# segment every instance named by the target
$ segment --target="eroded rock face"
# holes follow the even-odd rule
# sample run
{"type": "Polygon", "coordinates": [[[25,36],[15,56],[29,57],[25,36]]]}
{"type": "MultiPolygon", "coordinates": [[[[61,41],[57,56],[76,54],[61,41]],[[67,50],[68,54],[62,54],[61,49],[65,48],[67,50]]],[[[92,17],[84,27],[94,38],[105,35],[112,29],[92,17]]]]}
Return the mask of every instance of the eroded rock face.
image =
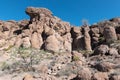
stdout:
{"type": "MultiPolygon", "coordinates": [[[[112,41],[119,39],[119,18],[113,19],[109,21],[102,22],[98,24],[90,26],[79,27],[71,26],[70,23],[63,21],[59,18],[53,15],[51,11],[45,8],[40,8],[28,7],[26,10],[26,15],[27,13],[30,17],[30,20],[23,20],[18,22],[14,21],[9,21],[3,22],[5,21],[0,21],[0,39],[8,40],[11,44],[16,46],[17,47],[22,47],[20,46],[27,47],[31,47],[39,49],[41,49],[41,48],[49,51],[49,50],[53,52],[59,51],[64,52],[70,52],[73,50],[84,50],[91,51],[95,49],[97,47],[104,43],[105,44],[112,41]],[[15,40],[10,39],[15,36],[15,40]],[[106,40],[107,41],[102,41],[102,39],[106,40]],[[21,37],[16,37],[19,36],[21,37]]],[[[103,45],[103,48],[100,50],[103,52],[98,51],[98,53],[102,54],[106,53],[105,52],[101,50],[104,49],[103,50],[107,49],[108,50],[108,48],[103,49],[105,47],[103,45]]],[[[115,52],[113,50],[109,50],[109,51],[111,54],[115,52]]]]}
{"type": "Polygon", "coordinates": [[[84,27],[84,39],[85,45],[85,49],[89,51],[92,51],[91,44],[91,38],[89,33],[89,29],[90,30],[88,26],[86,27],[84,27]]]}
{"type": "Polygon", "coordinates": [[[26,10],[26,12],[30,17],[32,21],[38,20],[42,17],[52,17],[52,15],[51,11],[47,10],[49,9],[44,8],[40,8],[28,7],[26,10]]]}
{"type": "Polygon", "coordinates": [[[29,74],[25,75],[26,76],[22,79],[25,80],[35,80],[32,75],[29,74]]]}
{"type": "Polygon", "coordinates": [[[49,36],[46,40],[45,45],[45,49],[49,51],[55,52],[59,52],[60,50],[60,46],[64,44],[60,44],[60,43],[56,37],[55,35],[53,35],[49,36]]]}
{"type": "Polygon", "coordinates": [[[104,55],[108,53],[109,49],[110,48],[106,45],[101,45],[97,47],[94,51],[94,55],[104,55]]]}
{"type": "Polygon", "coordinates": [[[115,28],[110,26],[104,28],[104,32],[103,33],[107,43],[113,42],[113,41],[117,40],[117,36],[115,30],[115,28]]]}
{"type": "Polygon", "coordinates": [[[31,45],[33,48],[40,49],[42,45],[44,43],[42,42],[41,36],[37,34],[36,32],[31,35],[31,45]],[[40,37],[39,36],[40,36],[40,37]]]}
{"type": "Polygon", "coordinates": [[[115,74],[117,75],[113,75],[108,79],[111,80],[119,80],[120,79],[120,75],[118,74],[119,75],[115,74]]]}
{"type": "Polygon", "coordinates": [[[91,80],[91,72],[88,68],[84,68],[84,69],[79,71],[77,76],[75,76],[77,77],[72,80],[91,80]]]}
{"type": "Polygon", "coordinates": [[[108,74],[104,72],[98,72],[94,74],[92,78],[92,80],[110,80],[108,78],[108,74]]]}
{"type": "Polygon", "coordinates": [[[95,66],[95,68],[99,71],[103,72],[107,72],[111,70],[112,69],[113,69],[114,64],[113,64],[109,62],[99,62],[101,63],[97,63],[95,66]]]}

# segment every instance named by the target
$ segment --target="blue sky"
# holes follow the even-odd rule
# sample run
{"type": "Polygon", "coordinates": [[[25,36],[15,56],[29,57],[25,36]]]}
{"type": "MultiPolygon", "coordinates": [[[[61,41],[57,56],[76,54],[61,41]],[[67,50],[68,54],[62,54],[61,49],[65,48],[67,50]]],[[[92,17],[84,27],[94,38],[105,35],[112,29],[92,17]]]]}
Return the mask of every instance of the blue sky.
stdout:
{"type": "Polygon", "coordinates": [[[70,22],[72,25],[76,25],[78,26],[82,24],[82,20],[85,19],[87,19],[90,24],[96,23],[96,22],[108,19],[115,17],[119,17],[120,15],[120,0],[0,0],[0,20],[17,20],[29,19],[29,18],[25,13],[25,11],[26,7],[30,6],[37,7],[44,7],[50,9],[53,13],[56,16],[60,17],[62,20],[70,22]]]}

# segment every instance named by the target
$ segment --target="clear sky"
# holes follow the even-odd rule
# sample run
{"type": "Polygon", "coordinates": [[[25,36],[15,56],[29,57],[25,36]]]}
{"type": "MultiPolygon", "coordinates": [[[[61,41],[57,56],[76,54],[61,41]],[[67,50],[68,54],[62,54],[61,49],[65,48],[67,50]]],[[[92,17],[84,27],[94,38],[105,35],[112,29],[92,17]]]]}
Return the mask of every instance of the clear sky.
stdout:
{"type": "Polygon", "coordinates": [[[73,25],[77,25],[77,26],[81,25],[81,21],[84,19],[87,19],[90,24],[96,23],[97,22],[103,20],[109,19],[115,17],[119,17],[120,15],[120,0],[0,0],[0,20],[17,20],[29,19],[29,18],[25,13],[25,11],[26,7],[30,6],[37,7],[44,7],[50,9],[53,13],[56,16],[60,17],[62,20],[70,22],[73,25]]]}

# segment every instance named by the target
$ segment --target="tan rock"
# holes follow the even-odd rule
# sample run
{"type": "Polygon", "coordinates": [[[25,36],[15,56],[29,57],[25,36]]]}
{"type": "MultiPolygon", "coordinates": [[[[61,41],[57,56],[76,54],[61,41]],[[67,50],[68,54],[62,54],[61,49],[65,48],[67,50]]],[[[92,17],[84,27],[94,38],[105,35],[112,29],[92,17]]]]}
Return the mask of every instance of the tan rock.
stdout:
{"type": "Polygon", "coordinates": [[[26,48],[32,47],[31,46],[31,45],[29,37],[26,37],[22,39],[23,41],[22,46],[26,48]]]}
{"type": "Polygon", "coordinates": [[[90,30],[88,26],[86,27],[84,27],[84,39],[85,45],[85,49],[89,51],[92,51],[91,44],[91,38],[89,34],[89,30],[90,30]]]}
{"type": "Polygon", "coordinates": [[[81,32],[81,28],[79,27],[72,27],[71,30],[72,38],[75,38],[81,35],[82,33],[81,32]]]}
{"type": "Polygon", "coordinates": [[[101,45],[97,47],[94,51],[94,55],[104,55],[108,53],[109,49],[110,48],[106,45],[101,45]]]}
{"type": "Polygon", "coordinates": [[[72,40],[71,35],[72,34],[68,33],[67,34],[63,36],[64,42],[63,46],[64,46],[65,51],[70,52],[72,51],[72,40]]]}
{"type": "Polygon", "coordinates": [[[85,60],[84,56],[80,53],[76,51],[73,51],[71,52],[72,56],[72,61],[76,61],[74,62],[78,65],[82,65],[85,64],[85,60]]]}
{"type": "Polygon", "coordinates": [[[96,72],[92,78],[92,80],[110,80],[108,78],[108,74],[104,72],[97,72],[97,74],[96,72]]]}
{"type": "Polygon", "coordinates": [[[34,32],[31,37],[31,45],[33,48],[40,49],[43,43],[41,35],[38,35],[38,33],[34,32]]]}
{"type": "Polygon", "coordinates": [[[24,80],[35,80],[32,75],[28,74],[27,73],[23,79],[24,80]]]}
{"type": "Polygon", "coordinates": [[[76,77],[76,78],[73,79],[75,80],[91,80],[91,71],[87,68],[83,68],[83,69],[79,71],[76,77]]]}
{"type": "Polygon", "coordinates": [[[95,68],[99,71],[104,72],[108,72],[114,68],[114,64],[109,62],[99,62],[101,63],[97,63],[95,66],[95,68]]]}
{"type": "Polygon", "coordinates": [[[112,75],[109,80],[120,80],[120,75],[112,75]]]}
{"type": "Polygon", "coordinates": [[[118,52],[116,48],[110,48],[109,50],[109,54],[112,55],[118,55],[118,52]]]}
{"type": "Polygon", "coordinates": [[[45,49],[49,51],[55,52],[59,52],[60,48],[61,43],[60,45],[60,43],[54,35],[49,36],[46,40],[45,45],[45,49]]]}
{"type": "Polygon", "coordinates": [[[15,43],[15,47],[19,48],[21,46],[23,41],[22,42],[21,36],[17,36],[16,39],[15,43]]]}
{"type": "Polygon", "coordinates": [[[103,33],[107,43],[110,43],[116,40],[117,40],[117,36],[116,33],[115,28],[111,26],[108,26],[104,28],[104,32],[103,33]]]}

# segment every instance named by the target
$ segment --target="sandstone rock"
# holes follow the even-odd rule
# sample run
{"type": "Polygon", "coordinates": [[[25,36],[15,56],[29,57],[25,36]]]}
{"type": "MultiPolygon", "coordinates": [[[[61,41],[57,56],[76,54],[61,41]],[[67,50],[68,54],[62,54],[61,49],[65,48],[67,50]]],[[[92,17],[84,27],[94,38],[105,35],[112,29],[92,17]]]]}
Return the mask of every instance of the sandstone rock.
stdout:
{"type": "Polygon", "coordinates": [[[91,80],[91,72],[88,68],[84,68],[84,69],[79,71],[77,75],[73,80],[91,80]]]}
{"type": "Polygon", "coordinates": [[[35,32],[34,32],[31,37],[31,45],[33,48],[40,49],[43,43],[41,35],[39,35],[35,32]]]}
{"type": "Polygon", "coordinates": [[[17,36],[16,38],[15,45],[14,43],[15,47],[19,48],[22,44],[23,40],[22,42],[21,36],[17,36]]]}
{"type": "Polygon", "coordinates": [[[82,54],[76,51],[72,51],[71,55],[72,53],[72,60],[75,61],[81,61],[83,64],[85,61],[85,59],[82,54]]]}
{"type": "Polygon", "coordinates": [[[95,66],[95,68],[99,71],[104,72],[108,72],[112,69],[113,69],[114,66],[115,65],[109,62],[99,62],[101,63],[97,63],[95,66]]]}
{"type": "Polygon", "coordinates": [[[96,26],[91,28],[91,33],[94,34],[99,34],[100,32],[98,27],[96,26]]]}
{"type": "Polygon", "coordinates": [[[50,36],[50,35],[54,35],[55,34],[55,30],[51,28],[50,29],[47,25],[45,28],[44,26],[44,31],[45,35],[50,36]]]}
{"type": "Polygon", "coordinates": [[[26,29],[28,27],[29,21],[30,20],[21,20],[23,21],[19,21],[18,24],[22,29],[26,29]]]}
{"type": "Polygon", "coordinates": [[[120,75],[113,75],[108,79],[111,80],[120,80],[120,75]]]}
{"type": "Polygon", "coordinates": [[[120,40],[120,34],[117,34],[117,39],[120,40]]]}
{"type": "Polygon", "coordinates": [[[112,55],[118,55],[118,52],[116,48],[110,48],[109,50],[109,54],[112,55]]]}
{"type": "Polygon", "coordinates": [[[62,36],[64,40],[64,44],[63,45],[66,52],[71,52],[72,50],[72,41],[71,34],[69,33],[67,33],[63,36],[62,36]]]}
{"type": "Polygon", "coordinates": [[[61,44],[60,43],[56,37],[54,36],[56,35],[52,35],[50,36],[46,39],[45,45],[45,49],[49,51],[55,52],[59,52],[60,50],[60,45],[63,45],[61,44]]]}
{"type": "Polygon", "coordinates": [[[30,40],[29,37],[25,37],[24,39],[23,37],[23,41],[22,46],[26,48],[30,48],[31,46],[30,40]]]}
{"type": "Polygon", "coordinates": [[[94,74],[92,78],[92,80],[110,80],[108,78],[108,74],[104,72],[98,72],[94,74]]]}
{"type": "Polygon", "coordinates": [[[0,45],[1,47],[5,45],[6,41],[5,39],[0,39],[0,45]]]}
{"type": "Polygon", "coordinates": [[[53,25],[53,29],[61,35],[65,34],[66,33],[70,32],[71,28],[70,24],[68,22],[64,22],[60,21],[61,22],[56,23],[54,27],[53,25]]]}
{"type": "Polygon", "coordinates": [[[81,35],[82,33],[81,32],[81,28],[79,27],[72,27],[71,30],[72,38],[75,38],[81,35]]]}
{"type": "Polygon", "coordinates": [[[31,37],[31,33],[32,34],[29,29],[22,30],[22,34],[21,32],[22,36],[23,37],[31,37]]]}
{"type": "Polygon", "coordinates": [[[77,38],[73,39],[72,48],[74,50],[85,50],[84,39],[84,37],[82,36],[78,36],[77,38]]]}
{"type": "Polygon", "coordinates": [[[84,30],[84,39],[85,45],[84,43],[85,47],[85,50],[92,51],[91,44],[91,39],[89,34],[89,30],[90,30],[88,26],[83,28],[84,30]]]}
{"type": "Polygon", "coordinates": [[[94,51],[94,55],[104,55],[108,53],[109,49],[110,48],[106,45],[101,45],[97,47],[94,51]]]}
{"type": "Polygon", "coordinates": [[[103,33],[107,43],[110,43],[118,39],[117,38],[116,32],[114,27],[109,26],[104,28],[104,32],[103,33]]]}
{"type": "Polygon", "coordinates": [[[22,79],[25,80],[35,80],[32,75],[29,74],[25,75],[26,76],[22,79]]]}
{"type": "Polygon", "coordinates": [[[52,12],[45,8],[39,8],[29,7],[26,9],[26,13],[30,16],[32,21],[40,20],[40,18],[45,17],[52,17],[52,12]]]}
{"type": "Polygon", "coordinates": [[[39,65],[39,66],[38,70],[42,73],[44,74],[48,73],[48,69],[47,65],[39,65]]]}
{"type": "Polygon", "coordinates": [[[119,18],[114,18],[110,19],[110,21],[118,23],[120,23],[120,18],[118,17],[119,18]]]}
{"type": "Polygon", "coordinates": [[[13,37],[10,39],[8,39],[8,43],[10,43],[6,45],[10,46],[13,46],[15,44],[16,38],[17,37],[13,37]]]}
{"type": "Polygon", "coordinates": [[[120,53],[120,46],[118,46],[117,48],[119,55],[120,53]]]}

